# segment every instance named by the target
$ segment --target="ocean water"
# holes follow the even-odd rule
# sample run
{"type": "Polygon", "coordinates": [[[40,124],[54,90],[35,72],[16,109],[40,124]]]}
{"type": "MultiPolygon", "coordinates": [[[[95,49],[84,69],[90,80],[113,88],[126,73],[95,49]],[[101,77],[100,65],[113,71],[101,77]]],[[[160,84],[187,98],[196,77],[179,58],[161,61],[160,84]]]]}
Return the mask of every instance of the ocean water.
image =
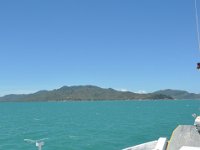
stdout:
{"type": "Polygon", "coordinates": [[[126,147],[157,139],[162,136],[169,138],[174,128],[179,124],[193,124],[194,119],[190,116],[194,113],[200,114],[200,101],[196,100],[185,100],[175,101],[159,100],[157,101],[101,101],[91,102],[87,101],[81,102],[44,102],[16,103],[12,102],[4,103],[0,103],[0,150],[36,150],[35,145],[24,142],[24,139],[35,139],[48,138],[45,143],[43,150],[119,150],[126,147]]]}

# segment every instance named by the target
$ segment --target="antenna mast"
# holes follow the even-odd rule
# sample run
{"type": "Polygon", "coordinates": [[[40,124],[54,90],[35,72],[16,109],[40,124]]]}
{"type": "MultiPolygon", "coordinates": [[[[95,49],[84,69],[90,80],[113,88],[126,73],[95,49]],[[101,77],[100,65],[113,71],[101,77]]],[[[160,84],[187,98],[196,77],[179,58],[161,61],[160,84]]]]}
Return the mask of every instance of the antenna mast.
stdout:
{"type": "Polygon", "coordinates": [[[197,2],[198,1],[194,0],[195,2],[195,13],[196,27],[197,36],[198,44],[198,48],[200,52],[200,41],[199,28],[199,19],[198,15],[197,2]]]}

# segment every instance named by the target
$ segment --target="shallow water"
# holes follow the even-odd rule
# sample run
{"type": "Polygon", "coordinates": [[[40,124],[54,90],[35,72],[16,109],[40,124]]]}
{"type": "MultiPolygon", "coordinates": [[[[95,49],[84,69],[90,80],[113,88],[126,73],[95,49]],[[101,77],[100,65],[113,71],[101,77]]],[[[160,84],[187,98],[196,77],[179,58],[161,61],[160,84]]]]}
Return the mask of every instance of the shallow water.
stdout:
{"type": "Polygon", "coordinates": [[[37,150],[34,144],[25,143],[23,139],[35,139],[48,138],[42,150],[119,150],[126,147],[145,142],[157,139],[161,136],[167,137],[169,138],[174,128],[179,124],[193,124],[192,113],[200,114],[200,101],[194,100],[184,100],[176,101],[161,100],[157,101],[103,101],[91,102],[87,101],[81,102],[49,102],[11,103],[0,103],[0,150],[37,150]]]}

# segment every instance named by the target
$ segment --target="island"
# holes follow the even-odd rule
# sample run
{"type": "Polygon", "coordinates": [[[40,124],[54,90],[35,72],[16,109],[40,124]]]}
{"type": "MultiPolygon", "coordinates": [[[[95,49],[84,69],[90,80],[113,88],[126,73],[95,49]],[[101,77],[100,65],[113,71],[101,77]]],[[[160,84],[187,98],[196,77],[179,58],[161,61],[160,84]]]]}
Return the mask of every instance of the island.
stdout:
{"type": "Polygon", "coordinates": [[[50,90],[42,90],[35,93],[29,94],[14,94],[6,95],[2,97],[0,97],[0,102],[6,102],[15,101],[20,102],[45,101],[81,101],[85,100],[89,101],[106,100],[151,100],[166,99],[170,100],[179,99],[200,99],[200,94],[190,93],[186,91],[176,90],[169,90],[171,89],[156,91],[156,92],[141,94],[128,91],[121,91],[110,88],[103,88],[96,86],[90,85],[87,85],[83,86],[64,86],[58,89],[50,90]]]}

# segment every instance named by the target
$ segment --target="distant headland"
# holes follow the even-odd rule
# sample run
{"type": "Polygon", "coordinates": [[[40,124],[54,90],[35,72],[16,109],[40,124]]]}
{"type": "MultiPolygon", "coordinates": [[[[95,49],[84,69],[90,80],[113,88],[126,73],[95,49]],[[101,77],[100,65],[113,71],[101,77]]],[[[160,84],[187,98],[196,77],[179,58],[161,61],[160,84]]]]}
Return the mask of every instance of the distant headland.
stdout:
{"type": "Polygon", "coordinates": [[[0,100],[1,102],[12,101],[20,101],[24,102],[33,101],[70,101],[72,100],[77,101],[88,100],[92,101],[99,100],[145,100],[149,99],[150,100],[167,99],[171,100],[176,99],[200,99],[200,94],[190,93],[186,91],[178,90],[171,90],[171,89],[156,91],[156,92],[141,94],[128,91],[120,91],[110,88],[103,88],[96,86],[90,85],[87,85],[83,86],[64,86],[58,89],[51,90],[49,91],[45,90],[39,91],[35,93],[29,94],[12,94],[1,97],[0,96],[0,100]]]}

